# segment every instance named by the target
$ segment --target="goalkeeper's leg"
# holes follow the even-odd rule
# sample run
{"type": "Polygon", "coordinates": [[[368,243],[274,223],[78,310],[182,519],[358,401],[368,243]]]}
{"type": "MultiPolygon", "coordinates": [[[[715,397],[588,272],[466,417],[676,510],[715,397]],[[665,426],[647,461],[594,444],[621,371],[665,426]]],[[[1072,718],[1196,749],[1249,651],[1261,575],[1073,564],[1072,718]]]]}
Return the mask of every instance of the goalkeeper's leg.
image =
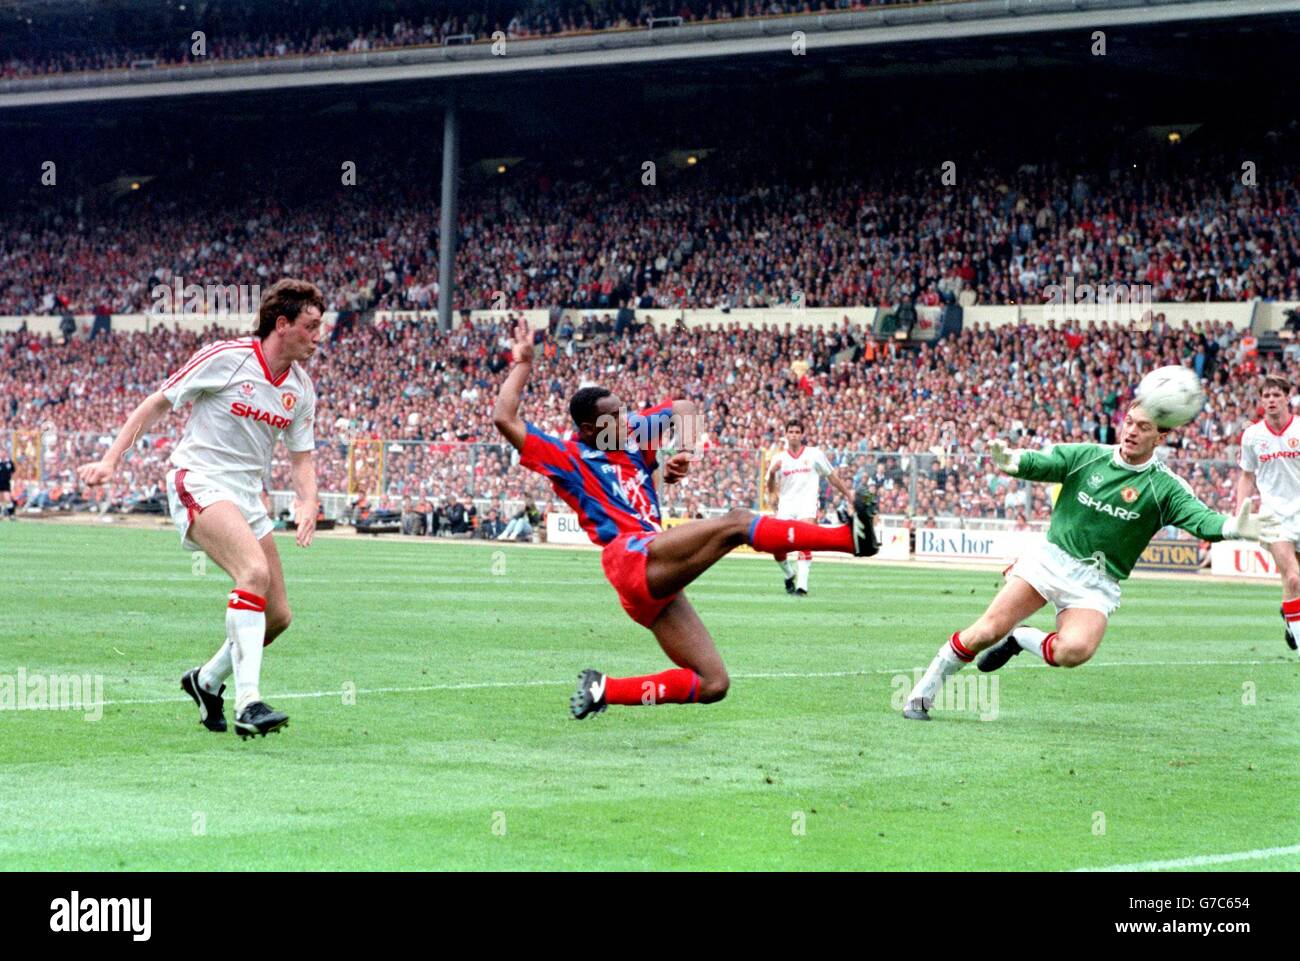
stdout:
{"type": "Polygon", "coordinates": [[[981,617],[965,630],[955,632],[939,650],[921,679],[910,692],[903,713],[908,719],[929,720],[928,712],[945,681],[974,659],[979,652],[993,645],[1043,606],[1047,601],[1026,580],[1012,575],[981,617]]]}

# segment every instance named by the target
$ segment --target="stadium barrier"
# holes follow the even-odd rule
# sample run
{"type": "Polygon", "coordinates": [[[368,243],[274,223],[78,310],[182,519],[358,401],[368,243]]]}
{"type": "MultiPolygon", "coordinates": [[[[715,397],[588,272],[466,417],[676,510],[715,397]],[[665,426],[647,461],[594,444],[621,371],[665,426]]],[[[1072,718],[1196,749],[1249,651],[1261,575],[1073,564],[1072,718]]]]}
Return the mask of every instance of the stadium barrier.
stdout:
{"type": "MultiPolygon", "coordinates": [[[[876,307],[806,307],[793,304],[759,308],[639,308],[634,311],[636,323],[650,322],[658,326],[760,327],[766,324],[823,329],[841,326],[845,320],[857,327],[873,330],[878,316],[895,311],[895,305],[876,307]]],[[[1252,328],[1259,332],[1283,328],[1289,310],[1300,309],[1300,302],[1155,302],[1150,304],[1150,315],[1163,314],[1167,323],[1177,326],[1217,321],[1231,322],[1238,331],[1252,328]]],[[[1023,324],[1040,326],[1065,314],[1082,325],[1105,322],[1141,330],[1149,329],[1151,318],[1146,312],[1129,322],[1126,314],[1117,322],[1105,305],[1075,303],[1070,309],[1047,304],[1007,305],[972,305],[963,307],[963,327],[977,325],[993,328],[1023,324]]],[[[149,312],[111,315],[111,329],[124,332],[149,331],[161,326],[200,331],[215,323],[235,331],[251,331],[255,325],[254,313],[210,312],[202,313],[165,314],[149,312]]],[[[472,324],[498,323],[505,317],[525,317],[536,330],[548,326],[551,313],[546,309],[506,310],[457,308],[453,314],[453,328],[467,315],[472,324]]],[[[55,314],[0,316],[0,334],[25,328],[34,335],[59,337],[62,315],[55,314]]],[[[375,322],[406,321],[437,323],[437,310],[374,311],[375,322]]],[[[918,307],[918,318],[924,321],[914,333],[916,339],[931,340],[937,333],[938,308],[918,307]]],[[[587,317],[616,316],[617,307],[568,307],[562,312],[576,325],[587,317]]],[[[79,336],[88,336],[94,325],[93,314],[74,314],[79,336]]],[[[337,311],[324,314],[327,328],[335,322],[337,311]]]]}
{"type": "Polygon", "coordinates": [[[1009,563],[1045,541],[1045,534],[1036,531],[998,530],[969,531],[940,529],[923,527],[916,530],[914,552],[917,559],[935,561],[987,561],[999,563],[1009,563]]]}
{"type": "Polygon", "coordinates": [[[1184,573],[1195,573],[1201,569],[1201,552],[1198,542],[1188,539],[1157,538],[1150,543],[1140,556],[1135,566],[1135,570],[1184,573]]]}
{"type": "Polygon", "coordinates": [[[1210,569],[1212,574],[1233,577],[1278,578],[1279,574],[1275,559],[1265,547],[1251,541],[1231,540],[1212,544],[1210,548],[1210,569]]]}

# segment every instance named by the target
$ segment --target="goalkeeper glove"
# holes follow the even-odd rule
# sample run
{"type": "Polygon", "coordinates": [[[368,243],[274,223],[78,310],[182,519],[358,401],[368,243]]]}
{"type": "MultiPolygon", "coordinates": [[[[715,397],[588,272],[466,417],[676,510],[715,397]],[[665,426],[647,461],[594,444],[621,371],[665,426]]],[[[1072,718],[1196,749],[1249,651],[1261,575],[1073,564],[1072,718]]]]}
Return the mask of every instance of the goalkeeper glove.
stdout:
{"type": "Polygon", "coordinates": [[[1020,457],[1022,452],[1018,449],[1008,449],[1006,441],[1000,438],[994,438],[988,445],[989,453],[996,468],[1003,473],[1014,475],[1018,473],[1020,457]]]}
{"type": "Polygon", "coordinates": [[[1251,505],[1249,501],[1245,501],[1240,506],[1235,517],[1229,517],[1224,523],[1222,535],[1224,539],[1238,538],[1266,543],[1272,543],[1281,539],[1281,531],[1277,518],[1269,511],[1265,509],[1253,514],[1250,509],[1251,505]]]}

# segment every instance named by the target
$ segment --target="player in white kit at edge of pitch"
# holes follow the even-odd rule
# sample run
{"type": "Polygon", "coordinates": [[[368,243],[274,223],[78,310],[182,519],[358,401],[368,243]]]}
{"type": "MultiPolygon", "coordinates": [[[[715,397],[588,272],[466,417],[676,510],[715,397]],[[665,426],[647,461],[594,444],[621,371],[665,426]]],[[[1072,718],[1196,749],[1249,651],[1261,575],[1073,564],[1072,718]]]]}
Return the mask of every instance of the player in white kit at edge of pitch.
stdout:
{"type": "Polygon", "coordinates": [[[283,278],[261,298],[256,336],[217,342],[200,349],[132,412],[102,460],[79,467],[80,478],[90,486],[106,482],[116,473],[125,452],[170,410],[193,404],[182,438],[171,455],[167,484],[170,511],[186,550],[201,549],[235,580],[227,603],[225,641],[207,664],[184,673],[180,685],[197,703],[201,722],[209,731],[227,731],[223,696],[226,680],[233,672],[236,691],[235,730],[242,738],[278,731],[289,719],[263,702],[259,689],[263,647],[289,627],[290,613],[282,568],[261,492],[276,441],[283,437],[290,454],[298,546],[307,547],[313,539],[317,509],[313,424],[316,406],[315,388],[301,364],[315,353],[322,334],[323,296],[311,282],[283,278]]]}
{"type": "MultiPolygon", "coordinates": [[[[789,420],[786,426],[786,448],[772,457],[767,473],[768,500],[774,503],[777,518],[815,523],[819,499],[820,478],[825,477],[851,504],[854,498],[852,490],[832,466],[819,447],[804,444],[804,428],[801,421],[789,420]]],[[[773,555],[785,576],[785,587],[788,594],[807,596],[812,553],[802,550],[798,555],[797,568],[791,565],[787,553],[773,555]]]]}
{"type": "Polygon", "coordinates": [[[1300,542],[1300,423],[1291,412],[1290,399],[1291,385],[1284,377],[1270,376],[1264,379],[1260,395],[1265,417],[1245,429],[1241,438],[1239,461],[1240,472],[1236,493],[1238,505],[1248,502],[1258,490],[1263,506],[1277,516],[1280,525],[1279,540],[1266,544],[1276,562],[1282,581],[1282,602],[1281,613],[1285,627],[1284,641],[1293,650],[1297,649],[1296,625],[1300,622],[1300,563],[1297,556],[1297,546],[1300,542]]]}

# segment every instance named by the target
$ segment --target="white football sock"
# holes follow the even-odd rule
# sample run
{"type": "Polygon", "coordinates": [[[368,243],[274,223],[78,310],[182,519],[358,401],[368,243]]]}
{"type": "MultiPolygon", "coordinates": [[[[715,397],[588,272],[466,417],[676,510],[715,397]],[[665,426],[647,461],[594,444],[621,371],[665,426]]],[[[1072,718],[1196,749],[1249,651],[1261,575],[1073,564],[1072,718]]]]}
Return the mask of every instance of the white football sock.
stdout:
{"type": "Polygon", "coordinates": [[[227,639],[213,656],[200,670],[198,677],[200,687],[209,693],[216,694],[232,672],[232,643],[227,639]]]}
{"type": "Polygon", "coordinates": [[[1033,653],[1041,658],[1043,654],[1043,641],[1049,634],[1039,629],[1022,625],[1015,628],[1012,632],[1022,650],[1033,653]]]}
{"type": "Polygon", "coordinates": [[[787,559],[782,559],[777,562],[787,579],[795,577],[795,569],[793,564],[787,559]]]}
{"type": "Polygon", "coordinates": [[[961,670],[968,662],[959,658],[949,641],[944,644],[937,653],[922,678],[914,687],[908,697],[909,704],[919,701],[928,706],[933,704],[946,679],[961,670]]]}
{"type": "Polygon", "coordinates": [[[232,664],[236,688],[236,714],[240,713],[248,704],[261,699],[259,688],[266,620],[264,599],[250,592],[237,589],[230,594],[230,604],[227,611],[227,632],[232,650],[232,664]]]}
{"type": "Polygon", "coordinates": [[[810,570],[811,560],[800,558],[797,562],[796,588],[801,589],[806,591],[808,587],[810,570]]]}

